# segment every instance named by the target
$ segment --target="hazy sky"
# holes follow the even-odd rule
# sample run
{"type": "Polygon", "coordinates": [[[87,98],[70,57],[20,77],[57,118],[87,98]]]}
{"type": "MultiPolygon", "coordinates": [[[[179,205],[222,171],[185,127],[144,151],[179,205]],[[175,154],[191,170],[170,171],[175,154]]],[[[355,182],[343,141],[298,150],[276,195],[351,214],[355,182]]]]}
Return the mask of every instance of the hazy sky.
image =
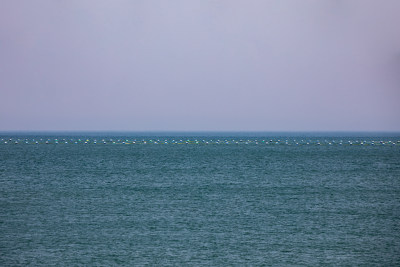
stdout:
{"type": "Polygon", "coordinates": [[[283,131],[337,130],[400,131],[400,0],[394,0],[191,0],[92,0],[60,1],[2,0],[0,4],[0,130],[119,130],[142,131],[150,130],[283,131]]]}

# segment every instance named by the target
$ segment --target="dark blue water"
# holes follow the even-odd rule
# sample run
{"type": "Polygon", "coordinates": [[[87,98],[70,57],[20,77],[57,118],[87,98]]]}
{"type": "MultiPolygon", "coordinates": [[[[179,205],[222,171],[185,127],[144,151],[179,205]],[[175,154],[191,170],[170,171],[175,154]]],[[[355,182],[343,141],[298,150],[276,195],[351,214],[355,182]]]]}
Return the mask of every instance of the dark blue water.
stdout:
{"type": "Polygon", "coordinates": [[[197,266],[320,265],[377,265],[400,266],[400,135],[348,134],[291,134],[280,135],[268,134],[216,134],[181,136],[170,134],[123,135],[79,134],[69,135],[3,134],[0,139],[0,266],[19,265],[56,265],[65,266],[88,265],[128,265],[197,266]]]}

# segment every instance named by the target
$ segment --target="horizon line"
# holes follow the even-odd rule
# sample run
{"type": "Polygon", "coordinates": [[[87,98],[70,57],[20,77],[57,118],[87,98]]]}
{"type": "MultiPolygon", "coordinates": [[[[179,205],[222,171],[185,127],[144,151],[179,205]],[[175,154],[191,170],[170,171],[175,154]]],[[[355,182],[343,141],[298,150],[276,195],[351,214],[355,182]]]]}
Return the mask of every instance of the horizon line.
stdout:
{"type": "Polygon", "coordinates": [[[0,133],[399,133],[400,135],[400,130],[0,130],[0,133]]]}

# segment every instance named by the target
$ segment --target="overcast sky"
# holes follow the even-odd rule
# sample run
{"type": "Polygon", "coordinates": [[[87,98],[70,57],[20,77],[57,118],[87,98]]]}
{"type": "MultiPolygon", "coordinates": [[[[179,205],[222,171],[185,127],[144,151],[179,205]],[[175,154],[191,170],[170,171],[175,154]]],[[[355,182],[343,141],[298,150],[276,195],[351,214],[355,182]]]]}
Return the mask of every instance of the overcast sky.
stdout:
{"type": "Polygon", "coordinates": [[[395,0],[272,0],[136,0],[17,1],[3,0],[0,4],[0,130],[53,130],[208,131],[400,131],[400,0],[395,0]]]}

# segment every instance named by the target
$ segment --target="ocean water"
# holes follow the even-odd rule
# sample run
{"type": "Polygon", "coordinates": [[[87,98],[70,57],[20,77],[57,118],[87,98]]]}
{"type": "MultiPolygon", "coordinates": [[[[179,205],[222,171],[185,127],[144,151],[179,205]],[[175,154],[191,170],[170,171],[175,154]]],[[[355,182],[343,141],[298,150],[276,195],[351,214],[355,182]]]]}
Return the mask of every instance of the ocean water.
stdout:
{"type": "Polygon", "coordinates": [[[279,134],[245,133],[175,134],[161,133],[135,134],[1,133],[0,138],[0,266],[111,266],[115,265],[136,266],[269,266],[273,265],[314,266],[322,265],[353,266],[400,266],[400,134],[279,134]]]}

